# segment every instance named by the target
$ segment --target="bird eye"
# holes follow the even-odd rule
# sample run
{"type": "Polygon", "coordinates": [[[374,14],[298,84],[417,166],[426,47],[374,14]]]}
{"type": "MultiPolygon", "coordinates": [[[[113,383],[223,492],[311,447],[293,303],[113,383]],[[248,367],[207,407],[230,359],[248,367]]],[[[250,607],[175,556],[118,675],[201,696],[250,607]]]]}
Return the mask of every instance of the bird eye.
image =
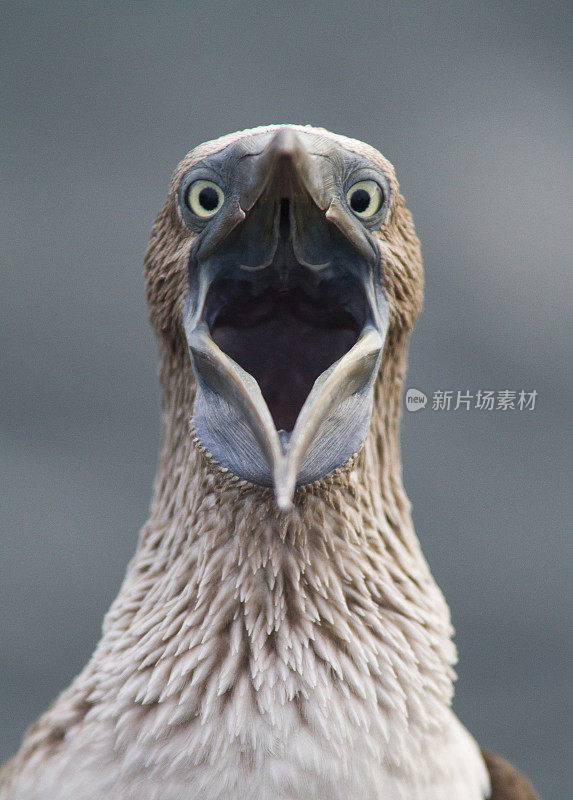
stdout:
{"type": "Polygon", "coordinates": [[[208,218],[217,213],[223,204],[224,200],[224,192],[217,184],[212,181],[206,180],[195,180],[189,187],[185,195],[185,201],[187,206],[193,213],[202,218],[208,218]]]}
{"type": "Polygon", "coordinates": [[[362,180],[352,185],[347,192],[346,197],[349,206],[354,213],[359,217],[365,219],[373,217],[380,209],[384,200],[384,195],[382,189],[376,181],[372,180],[362,180]]]}

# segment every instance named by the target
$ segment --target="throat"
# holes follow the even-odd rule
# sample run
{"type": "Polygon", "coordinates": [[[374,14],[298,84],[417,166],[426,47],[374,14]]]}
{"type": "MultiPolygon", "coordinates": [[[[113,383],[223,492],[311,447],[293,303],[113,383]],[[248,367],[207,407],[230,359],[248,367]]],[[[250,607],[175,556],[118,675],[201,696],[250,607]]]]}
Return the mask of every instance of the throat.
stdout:
{"type": "MultiPolygon", "coordinates": [[[[228,298],[217,312],[211,324],[211,335],[218,346],[256,379],[278,430],[292,431],[299,413],[316,379],[323,372],[352,348],[358,339],[359,329],[354,317],[344,309],[335,305],[325,308],[300,289],[269,289],[261,295],[254,295],[250,284],[239,282],[233,289],[232,301],[228,298]]],[[[226,286],[227,294],[232,288],[226,286]]]]}
{"type": "Polygon", "coordinates": [[[447,609],[417,547],[408,544],[404,534],[374,520],[385,516],[374,507],[361,471],[350,469],[330,491],[304,491],[293,514],[276,515],[270,491],[241,486],[205,463],[205,457],[197,453],[188,468],[192,503],[170,517],[160,514],[149,522],[121,592],[109,616],[106,631],[109,648],[120,648],[124,671],[129,662],[126,646],[132,641],[131,668],[117,677],[124,703],[164,708],[170,702],[177,723],[190,728],[230,717],[246,737],[255,716],[268,733],[297,719],[326,736],[332,734],[331,703],[342,703],[353,727],[369,729],[373,708],[380,724],[402,731],[438,728],[449,712],[454,656],[447,609]]]}
{"type": "Polygon", "coordinates": [[[277,430],[292,431],[301,409],[319,375],[351,349],[358,339],[358,332],[349,319],[339,318],[336,324],[320,324],[306,315],[297,300],[296,294],[282,292],[267,299],[270,305],[269,313],[254,324],[222,318],[212,330],[213,339],[220,348],[256,379],[270,411],[277,430]]]}

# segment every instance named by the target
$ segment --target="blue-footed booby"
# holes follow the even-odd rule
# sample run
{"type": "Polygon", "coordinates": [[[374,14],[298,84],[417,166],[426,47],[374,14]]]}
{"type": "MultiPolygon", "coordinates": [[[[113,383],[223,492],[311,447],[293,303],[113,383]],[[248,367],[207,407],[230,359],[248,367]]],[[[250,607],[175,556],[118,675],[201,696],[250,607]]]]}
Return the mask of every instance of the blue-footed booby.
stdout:
{"type": "Polygon", "coordinates": [[[175,169],[165,206],[155,222],[145,260],[147,299],[159,346],[162,399],[162,443],[151,511],[117,598],[105,618],[102,637],[87,667],[28,731],[18,754],[0,771],[1,800],[465,800],[535,800],[528,782],[503,760],[482,751],[451,710],[455,654],[449,610],[420,550],[402,483],[398,430],[408,337],[422,304],[423,276],[419,243],[391,164],[370,145],[309,126],[275,125],[234,133],[194,148],[175,169]]]}

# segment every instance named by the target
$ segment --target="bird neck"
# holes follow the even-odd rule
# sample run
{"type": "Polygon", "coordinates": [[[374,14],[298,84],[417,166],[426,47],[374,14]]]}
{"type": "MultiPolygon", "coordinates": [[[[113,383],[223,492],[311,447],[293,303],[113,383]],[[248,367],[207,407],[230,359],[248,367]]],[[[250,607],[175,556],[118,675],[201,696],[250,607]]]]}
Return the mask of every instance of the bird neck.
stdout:
{"type": "Polygon", "coordinates": [[[101,650],[110,664],[110,648],[121,647],[122,657],[113,660],[125,673],[116,676],[126,701],[149,704],[175,697],[181,714],[204,718],[222,712],[221,702],[247,683],[257,709],[271,719],[276,708],[297,697],[318,698],[323,705],[337,686],[348,686],[364,714],[365,702],[384,703],[396,718],[391,726],[436,725],[449,708],[452,692],[452,664],[455,659],[448,609],[423,557],[410,520],[407,500],[401,486],[396,439],[388,421],[397,418],[397,410],[387,405],[383,418],[374,417],[373,433],[354,459],[323,481],[299,489],[291,512],[278,512],[271,490],[255,487],[224,471],[201,449],[191,432],[192,384],[184,363],[164,362],[163,439],[151,513],[119,595],[107,616],[101,650]]]}

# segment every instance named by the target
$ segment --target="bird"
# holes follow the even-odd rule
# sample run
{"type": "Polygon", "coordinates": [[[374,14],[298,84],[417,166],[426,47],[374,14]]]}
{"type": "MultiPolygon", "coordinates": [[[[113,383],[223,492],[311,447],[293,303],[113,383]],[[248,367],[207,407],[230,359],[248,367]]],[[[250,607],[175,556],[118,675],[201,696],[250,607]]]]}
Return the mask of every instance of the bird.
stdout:
{"type": "Polygon", "coordinates": [[[144,266],[150,320],[158,341],[162,437],[150,513],[117,597],[104,619],[102,636],[87,666],[25,735],[20,751],[0,771],[1,800],[307,800],[534,800],[538,797],[526,778],[501,758],[481,749],[451,710],[456,652],[449,609],[421,551],[402,481],[399,423],[409,335],[423,303],[423,272],[420,245],[391,163],[369,144],[308,125],[269,125],[233,133],[194,147],[174,170],[165,204],[153,226],[144,266]]]}

